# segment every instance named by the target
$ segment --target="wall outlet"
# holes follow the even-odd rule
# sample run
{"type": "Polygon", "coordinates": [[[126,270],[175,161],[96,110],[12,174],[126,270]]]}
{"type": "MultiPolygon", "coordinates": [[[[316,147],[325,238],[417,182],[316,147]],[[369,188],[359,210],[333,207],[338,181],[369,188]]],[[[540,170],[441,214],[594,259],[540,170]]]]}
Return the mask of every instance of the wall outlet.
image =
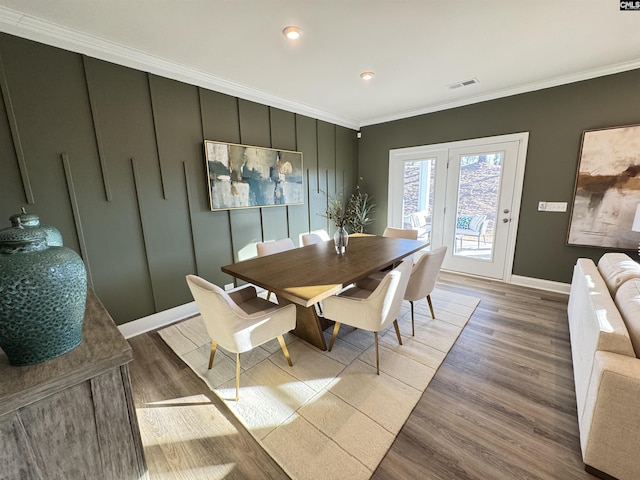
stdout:
{"type": "Polygon", "coordinates": [[[546,202],[542,201],[541,200],[538,204],[538,211],[546,211],[546,202]]]}
{"type": "Polygon", "coordinates": [[[224,287],[225,291],[226,291],[230,290],[234,288],[234,284],[232,283],[228,283],[230,284],[225,284],[224,287]]]}

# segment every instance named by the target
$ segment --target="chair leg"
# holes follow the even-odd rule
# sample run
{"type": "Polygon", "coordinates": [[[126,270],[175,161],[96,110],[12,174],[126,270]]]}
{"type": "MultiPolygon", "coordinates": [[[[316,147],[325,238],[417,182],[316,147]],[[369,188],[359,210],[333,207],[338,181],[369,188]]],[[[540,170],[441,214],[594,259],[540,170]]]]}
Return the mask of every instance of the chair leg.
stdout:
{"type": "Polygon", "coordinates": [[[240,376],[240,353],[237,353],[236,357],[236,396],[235,400],[237,401],[239,400],[239,396],[240,376]]]}
{"type": "Polygon", "coordinates": [[[399,327],[397,320],[397,319],[393,322],[397,337],[398,341],[400,345],[403,345],[402,342],[399,327]]]}
{"type": "Polygon", "coordinates": [[[289,366],[293,366],[288,350],[283,337],[284,336],[280,335],[277,338],[278,340],[284,355],[289,365],[289,366]]]}
{"type": "Polygon", "coordinates": [[[430,310],[432,317],[432,319],[435,319],[435,316],[433,307],[432,302],[430,296],[431,295],[427,295],[427,299],[430,310]]]}
{"type": "Polygon", "coordinates": [[[376,361],[376,365],[377,375],[381,374],[380,373],[379,368],[379,358],[378,339],[378,332],[374,332],[375,345],[376,361]]]}
{"type": "Polygon", "coordinates": [[[216,341],[212,340],[211,345],[211,350],[209,362],[208,369],[211,369],[213,364],[215,353],[216,353],[217,343],[216,341]]]}
{"type": "Polygon", "coordinates": [[[413,301],[410,301],[411,309],[412,330],[412,336],[415,336],[414,317],[414,306],[413,301]]]}
{"type": "Polygon", "coordinates": [[[331,340],[330,339],[330,343],[328,347],[328,351],[331,351],[333,347],[334,343],[341,325],[339,322],[335,322],[335,324],[331,340]]]}

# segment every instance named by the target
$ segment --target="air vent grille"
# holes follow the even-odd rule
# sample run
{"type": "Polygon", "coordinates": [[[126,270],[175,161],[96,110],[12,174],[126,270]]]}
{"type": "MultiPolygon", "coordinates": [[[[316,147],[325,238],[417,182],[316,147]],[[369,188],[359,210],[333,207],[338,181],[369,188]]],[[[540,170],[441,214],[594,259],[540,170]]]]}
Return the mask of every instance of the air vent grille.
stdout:
{"type": "Polygon", "coordinates": [[[448,86],[449,90],[453,90],[464,87],[479,83],[479,81],[476,77],[472,79],[456,83],[448,86]]]}

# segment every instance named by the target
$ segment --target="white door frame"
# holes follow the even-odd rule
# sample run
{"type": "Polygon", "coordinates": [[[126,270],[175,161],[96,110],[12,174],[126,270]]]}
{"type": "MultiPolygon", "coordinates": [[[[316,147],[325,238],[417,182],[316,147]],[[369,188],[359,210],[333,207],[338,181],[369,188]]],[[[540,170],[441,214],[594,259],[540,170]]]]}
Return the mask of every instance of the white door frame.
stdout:
{"type": "MultiPolygon", "coordinates": [[[[446,162],[449,156],[449,150],[453,149],[497,143],[512,142],[518,142],[517,160],[514,189],[510,216],[508,240],[506,246],[504,268],[502,274],[502,280],[506,282],[511,281],[517,234],[527,152],[529,132],[520,132],[511,134],[486,137],[428,145],[389,150],[388,220],[388,225],[401,228],[403,224],[402,214],[403,182],[404,162],[412,160],[422,160],[430,158],[436,158],[436,177],[439,170],[446,169],[446,162]]],[[[431,249],[443,245],[443,236],[444,212],[433,211],[433,221],[432,242],[431,249]]],[[[440,200],[444,203],[444,199],[446,192],[446,182],[441,180],[436,183],[434,205],[440,200]]]]}

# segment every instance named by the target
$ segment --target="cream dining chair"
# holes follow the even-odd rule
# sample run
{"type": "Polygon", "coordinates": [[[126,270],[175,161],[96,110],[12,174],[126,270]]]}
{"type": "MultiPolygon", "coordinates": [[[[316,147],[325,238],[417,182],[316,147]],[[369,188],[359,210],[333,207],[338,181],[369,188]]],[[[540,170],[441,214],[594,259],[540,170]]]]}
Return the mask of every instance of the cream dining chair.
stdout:
{"type": "Polygon", "coordinates": [[[385,237],[404,238],[408,239],[417,240],[419,231],[416,229],[404,229],[393,227],[386,227],[383,233],[384,238],[385,237]]]}
{"type": "MultiPolygon", "coordinates": [[[[295,246],[293,242],[290,238],[286,238],[268,242],[260,242],[256,244],[257,254],[260,257],[264,256],[278,253],[293,249],[295,246]]],[[[268,290],[267,296],[267,300],[269,300],[272,292],[268,290]]]]}
{"type": "Polygon", "coordinates": [[[217,286],[195,275],[186,275],[186,281],[203,319],[206,329],[212,340],[208,369],[212,368],[217,345],[230,352],[236,353],[236,402],[239,398],[240,374],[240,354],[248,351],[273,339],[277,338],[289,365],[293,365],[282,334],[296,328],[296,309],[294,305],[278,306],[257,296],[255,288],[251,285],[242,287],[229,293],[217,286]]]}
{"type": "Polygon", "coordinates": [[[432,251],[421,254],[412,269],[407,288],[403,298],[409,301],[411,306],[412,336],[415,335],[414,316],[414,307],[413,302],[426,297],[430,310],[431,316],[435,319],[434,311],[430,295],[433,290],[447,250],[446,246],[436,248],[432,251]]]}
{"type": "Polygon", "coordinates": [[[310,233],[306,234],[303,234],[301,237],[302,245],[305,246],[314,244],[321,243],[324,241],[321,236],[315,233],[310,233]]]}
{"type": "Polygon", "coordinates": [[[347,289],[337,295],[324,299],[323,303],[324,317],[336,321],[328,350],[331,351],[342,323],[374,332],[374,336],[376,356],[376,369],[379,376],[378,332],[384,330],[393,323],[399,344],[402,345],[400,333],[397,320],[409,279],[412,266],[412,260],[405,260],[397,267],[387,273],[379,283],[375,280],[367,279],[357,282],[355,286],[347,289]]]}

